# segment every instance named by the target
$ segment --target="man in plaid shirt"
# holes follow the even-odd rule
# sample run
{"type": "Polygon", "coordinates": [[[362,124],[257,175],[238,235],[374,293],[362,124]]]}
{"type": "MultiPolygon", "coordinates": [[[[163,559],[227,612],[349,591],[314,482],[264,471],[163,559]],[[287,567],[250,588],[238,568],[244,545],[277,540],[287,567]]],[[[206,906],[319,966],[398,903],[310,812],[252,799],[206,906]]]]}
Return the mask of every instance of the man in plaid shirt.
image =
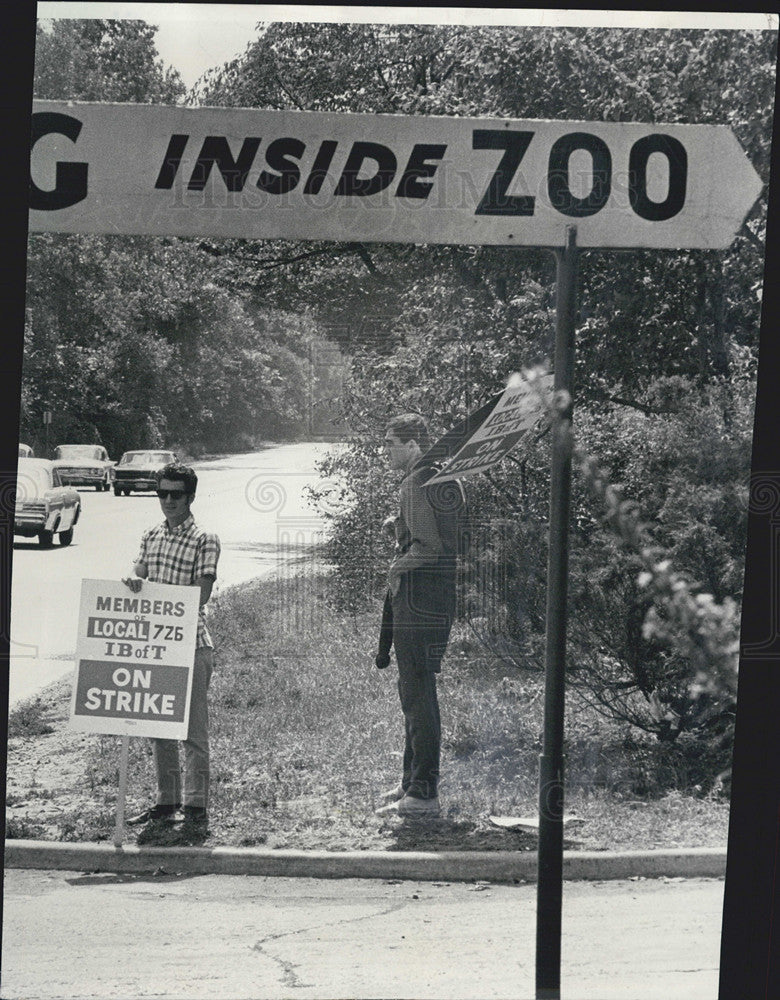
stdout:
{"type": "MultiPolygon", "coordinates": [[[[213,668],[213,644],[206,625],[204,606],[209,599],[216,576],[220,545],[217,535],[197,527],[190,510],[197,489],[197,476],[190,467],[170,463],[157,473],[158,493],[165,522],[144,531],[134,568],[135,575],[122,581],[134,592],[141,591],[143,579],[158,583],[200,587],[200,604],[190,706],[188,737],[185,742],[185,775],[183,793],[183,834],[202,840],[207,833],[207,815],[209,780],[209,756],[207,692],[213,668]]],[[[131,824],[148,824],[139,835],[138,841],[154,840],[161,824],[178,821],[182,817],[176,812],[182,806],[182,786],[178,742],[170,739],[153,739],[153,747],[158,787],[156,804],[127,821],[131,824]]]]}

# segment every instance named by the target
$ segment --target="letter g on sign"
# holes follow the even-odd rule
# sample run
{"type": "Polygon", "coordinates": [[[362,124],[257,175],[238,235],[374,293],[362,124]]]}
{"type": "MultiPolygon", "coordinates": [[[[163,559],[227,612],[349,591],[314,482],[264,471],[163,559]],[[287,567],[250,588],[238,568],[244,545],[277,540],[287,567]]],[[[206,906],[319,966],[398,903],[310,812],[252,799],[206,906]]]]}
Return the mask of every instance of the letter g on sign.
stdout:
{"type": "MultiPolygon", "coordinates": [[[[70,207],[87,197],[88,164],[81,162],[64,163],[58,162],[56,168],[54,189],[49,191],[41,190],[30,177],[30,208],[38,210],[53,210],[70,207]]],[[[82,123],[71,116],[58,113],[40,112],[32,114],[31,151],[42,137],[52,134],[63,135],[75,143],[82,128],[82,123]]]]}

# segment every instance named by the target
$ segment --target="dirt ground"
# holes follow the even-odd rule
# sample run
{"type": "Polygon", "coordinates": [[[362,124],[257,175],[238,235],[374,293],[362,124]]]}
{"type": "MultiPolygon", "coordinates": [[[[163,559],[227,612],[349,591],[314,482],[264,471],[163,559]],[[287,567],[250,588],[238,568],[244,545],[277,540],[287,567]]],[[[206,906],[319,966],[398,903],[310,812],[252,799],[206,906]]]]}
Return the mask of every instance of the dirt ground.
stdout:
{"type": "MultiPolygon", "coordinates": [[[[447,808],[445,787],[441,818],[424,824],[399,822],[397,818],[376,819],[370,810],[353,818],[334,810],[333,798],[325,787],[316,794],[273,803],[273,809],[244,810],[236,814],[213,808],[208,838],[197,842],[207,847],[228,846],[344,851],[360,850],[505,851],[536,852],[537,834],[515,826],[498,826],[486,811],[478,815],[447,808]]],[[[84,842],[112,839],[117,807],[116,784],[105,786],[105,764],[96,779],[92,772],[96,736],[72,731],[68,728],[70,675],[40,692],[41,711],[33,721],[43,721],[48,731],[37,735],[11,735],[8,741],[6,815],[8,837],[19,839],[84,842]]],[[[582,802],[581,819],[567,827],[564,845],[567,850],[636,850],[725,846],[728,809],[679,797],[654,803],[642,801],[610,802],[608,815],[603,804],[582,802]]],[[[148,789],[139,796],[128,795],[127,815],[147,807],[148,789]]],[[[124,843],[133,843],[138,828],[126,828],[124,843]]],[[[178,846],[161,840],[159,846],[178,846]]]]}

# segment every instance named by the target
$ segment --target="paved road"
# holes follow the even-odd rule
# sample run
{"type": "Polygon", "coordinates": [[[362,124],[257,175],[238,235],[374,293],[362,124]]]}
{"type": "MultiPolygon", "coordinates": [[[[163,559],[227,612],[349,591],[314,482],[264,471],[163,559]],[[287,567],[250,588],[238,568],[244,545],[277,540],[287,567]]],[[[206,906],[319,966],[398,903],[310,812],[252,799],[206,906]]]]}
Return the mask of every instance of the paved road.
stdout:
{"type": "MultiPolygon", "coordinates": [[[[534,997],[536,886],[530,885],[223,876],[123,875],[8,870],[5,877],[2,997],[6,1000],[193,998],[216,1000],[280,1000],[284,998],[416,998],[420,1000],[505,1000],[534,997]]],[[[563,1000],[716,1000],[723,880],[696,880],[565,883],[561,982],[563,1000]]]]}
{"type": "MultiPolygon", "coordinates": [[[[142,530],[161,519],[158,499],[152,494],[133,494],[123,497],[81,489],[82,514],[69,547],[41,551],[36,539],[15,538],[12,576],[10,698],[12,704],[36,692],[72,668],[81,582],[83,578],[116,579],[129,572],[142,530]]],[[[314,465],[329,447],[323,444],[302,443],[275,447],[259,452],[194,463],[200,481],[193,511],[199,523],[218,532],[223,545],[216,593],[226,587],[270,573],[284,563],[305,557],[306,548],[323,526],[307,503],[303,487],[318,480],[314,465]]]]}

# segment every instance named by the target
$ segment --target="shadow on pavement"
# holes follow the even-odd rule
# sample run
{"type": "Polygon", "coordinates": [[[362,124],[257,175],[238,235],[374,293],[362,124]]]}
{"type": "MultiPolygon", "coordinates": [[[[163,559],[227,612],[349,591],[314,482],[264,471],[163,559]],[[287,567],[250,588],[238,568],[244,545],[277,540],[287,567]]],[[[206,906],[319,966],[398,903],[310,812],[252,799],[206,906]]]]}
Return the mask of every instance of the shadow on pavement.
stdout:
{"type": "Polygon", "coordinates": [[[153,882],[157,884],[168,882],[175,882],[200,877],[197,873],[170,873],[161,867],[152,872],[138,873],[91,873],[73,878],[64,879],[69,885],[77,887],[84,887],[100,885],[127,884],[153,882]]]}

